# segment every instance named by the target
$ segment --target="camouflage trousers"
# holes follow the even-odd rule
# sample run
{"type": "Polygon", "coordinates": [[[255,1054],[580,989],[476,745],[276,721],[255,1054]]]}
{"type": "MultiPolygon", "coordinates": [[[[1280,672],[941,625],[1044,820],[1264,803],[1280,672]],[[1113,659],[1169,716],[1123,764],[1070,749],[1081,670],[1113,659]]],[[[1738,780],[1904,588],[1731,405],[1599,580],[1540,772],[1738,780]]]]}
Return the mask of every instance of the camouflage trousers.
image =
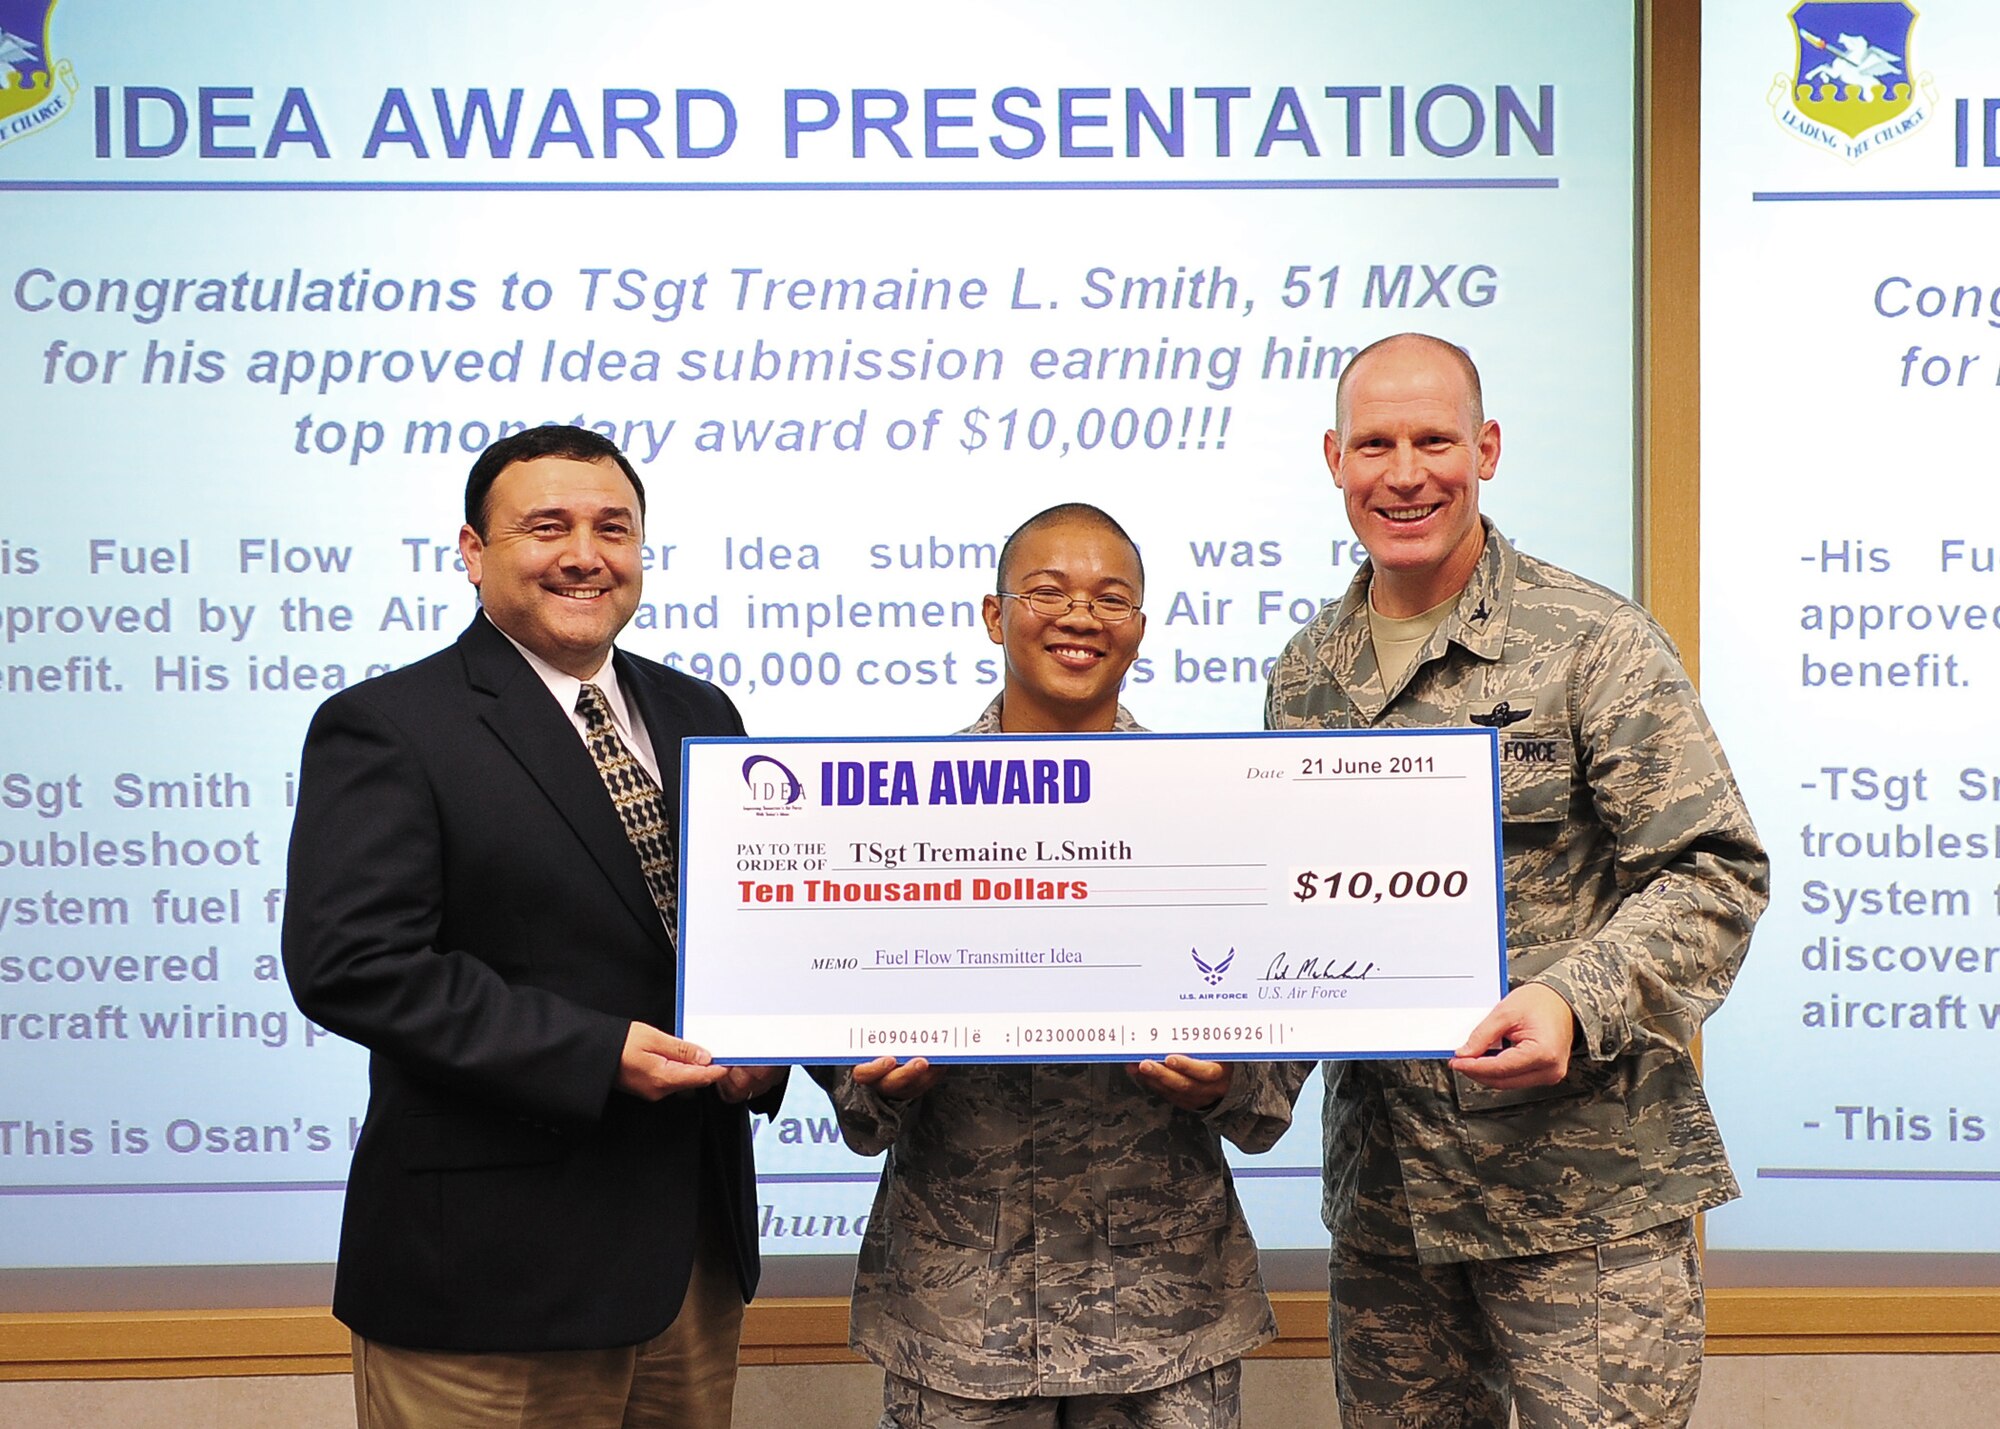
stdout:
{"type": "Polygon", "coordinates": [[[1330,1322],[1335,1385],[1344,1429],[1507,1429],[1512,1408],[1522,1429],[1571,1429],[1575,1426],[1675,1429],[1688,1423],[1698,1389],[1704,1341],[1703,1291],[1691,1219],[1580,1250],[1497,1260],[1425,1265],[1410,1257],[1368,1255],[1334,1246],[1330,1322]]]}
{"type": "Polygon", "coordinates": [[[1240,1361],[1231,1361],[1155,1390],[1122,1394],[1043,1396],[990,1400],[964,1398],[933,1390],[890,1373],[885,1378],[884,1413],[878,1429],[1236,1429],[1240,1421],[1240,1361]]]}

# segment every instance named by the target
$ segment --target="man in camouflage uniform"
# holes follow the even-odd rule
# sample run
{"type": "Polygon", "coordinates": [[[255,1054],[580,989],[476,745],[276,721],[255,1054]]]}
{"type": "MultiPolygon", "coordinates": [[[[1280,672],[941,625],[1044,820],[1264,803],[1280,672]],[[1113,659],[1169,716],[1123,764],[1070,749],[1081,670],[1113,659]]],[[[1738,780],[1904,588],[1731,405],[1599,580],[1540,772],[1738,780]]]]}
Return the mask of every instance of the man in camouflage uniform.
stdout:
{"type": "MultiPolygon", "coordinates": [[[[1269,1148],[1285,1130],[1307,1067],[1216,1063],[1177,1055],[1128,1067],[1106,1064],[950,1066],[882,1058],[829,1079],[845,1141],[862,1154],[889,1153],[859,1257],[850,1341],[886,1370],[883,1429],[1002,1426],[1018,1429],[1227,1429],[1238,1424],[1238,1357],[1276,1334],[1254,1247],[1222,1151],[1222,1136],[1251,1152],[1269,1148]]],[[[984,599],[985,625],[1006,654],[1003,689],[966,734],[1137,730],[1117,694],[1144,632],[1142,563],[1128,535],[1097,508],[1072,504],[1039,514],[1013,535],[1001,553],[999,592],[984,599]]]]}
{"type": "Polygon", "coordinates": [[[1342,600],[1327,606],[1287,647],[1270,677],[1265,723],[1272,728],[1488,725],[1499,730],[1510,991],[1450,1059],[1326,1065],[1324,1215],[1332,1234],[1332,1355],[1343,1429],[1505,1427],[1513,1406],[1522,1426],[1685,1425],[1699,1384],[1704,1309],[1691,1218],[1738,1194],[1690,1052],[1691,1040],[1728,990],[1768,891],[1768,864],[1712,731],[1668,638],[1643,611],[1613,593],[1517,551],[1477,512],[1478,485],[1498,467],[1500,428],[1483,417],[1477,372],[1460,349],[1411,333],[1364,348],[1343,372],[1325,455],[1369,559],[1342,600]]]}

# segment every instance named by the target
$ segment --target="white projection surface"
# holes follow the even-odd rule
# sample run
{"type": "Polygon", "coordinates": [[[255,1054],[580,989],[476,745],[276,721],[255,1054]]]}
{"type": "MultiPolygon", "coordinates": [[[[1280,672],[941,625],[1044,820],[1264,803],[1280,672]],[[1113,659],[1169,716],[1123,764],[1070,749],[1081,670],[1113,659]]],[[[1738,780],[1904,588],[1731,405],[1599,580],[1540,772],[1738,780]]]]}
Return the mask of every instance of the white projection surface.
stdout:
{"type": "Polygon", "coordinates": [[[1706,4],[1703,16],[1702,668],[1704,692],[1773,857],[1773,897],[1738,985],[1705,1040],[1708,1083],[1746,1196],[1706,1222],[1712,1278],[1730,1284],[1993,1284],[2000,1267],[2000,1059],[2000,761],[1994,707],[2000,684],[2000,512],[1992,435],[2000,388],[2000,293],[1992,260],[1999,228],[2000,11],[1974,0],[1922,4],[1706,4]]]}
{"type": "MultiPolygon", "coordinates": [[[[1574,0],[1501,24],[1488,3],[818,4],[157,5],[7,0],[0,21],[23,52],[0,77],[0,379],[10,436],[0,543],[0,1268],[316,1264],[332,1259],[343,1174],[366,1091],[363,1053],[301,1021],[276,966],[289,807],[302,731],[324,695],[449,643],[475,610],[454,550],[465,471],[482,445],[527,423],[582,421],[625,447],[650,495],[644,604],[623,645],[724,685],[754,733],[846,735],[951,731],[973,720],[997,687],[997,655],[976,618],[1004,534],[1047,504],[1088,499],[1126,523],[1145,553],[1150,631],[1124,698],[1154,729],[1255,729],[1268,662],[1322,601],[1344,590],[1358,557],[1319,454],[1340,364],[1365,342],[1414,327],[1464,342],[1482,364],[1507,453],[1484,501],[1518,544],[1626,590],[1633,580],[1634,9],[1574,0]]],[[[875,1172],[836,1144],[824,1096],[803,1077],[756,1138],[768,1252],[851,1252],[875,1172]]],[[[1241,1180],[1265,1247],[1318,1247],[1318,1099],[1309,1088],[1295,1133],[1241,1180]]]]}

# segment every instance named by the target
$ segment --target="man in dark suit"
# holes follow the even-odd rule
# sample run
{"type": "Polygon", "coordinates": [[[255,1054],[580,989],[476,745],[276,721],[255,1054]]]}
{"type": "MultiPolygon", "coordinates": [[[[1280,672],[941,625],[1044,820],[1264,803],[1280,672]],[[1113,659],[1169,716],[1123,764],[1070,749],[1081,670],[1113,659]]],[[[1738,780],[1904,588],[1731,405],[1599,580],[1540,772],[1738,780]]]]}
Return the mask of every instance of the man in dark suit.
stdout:
{"type": "Polygon", "coordinates": [[[644,490],[613,444],[582,428],[536,427],[495,444],[472,467],[459,548],[483,609],[453,647],[328,699],[307,733],[291,849],[283,948],[293,994],[308,1017],[370,1049],[371,1098],[349,1177],[333,1311],[353,1331],[358,1422],[364,1427],[530,1425],[718,1428],[728,1424],[742,1309],[758,1278],[754,1180],[745,1100],[774,1111],[781,1071],[712,1066],[705,1051],[669,1034],[676,998],[672,812],[678,809],[681,738],[743,732],[729,699],[710,685],[612,648],[640,599],[644,490]]]}

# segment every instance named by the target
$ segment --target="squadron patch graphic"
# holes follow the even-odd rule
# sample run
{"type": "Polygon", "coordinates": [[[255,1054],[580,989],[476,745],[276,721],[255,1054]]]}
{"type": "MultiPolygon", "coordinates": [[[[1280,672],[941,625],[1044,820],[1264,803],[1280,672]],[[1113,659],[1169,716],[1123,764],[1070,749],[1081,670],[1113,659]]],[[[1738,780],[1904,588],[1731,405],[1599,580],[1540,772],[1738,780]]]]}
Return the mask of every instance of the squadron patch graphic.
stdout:
{"type": "Polygon", "coordinates": [[[1904,0],[1803,0],[1790,13],[1795,57],[1791,71],[1774,76],[1768,99],[1777,122],[1801,141],[1853,163],[1912,134],[1930,120],[1939,106],[1931,75],[1917,73],[1910,62],[1912,30],[1918,13],[1904,0]]]}
{"type": "Polygon", "coordinates": [[[0,146],[33,134],[64,116],[74,105],[78,87],[71,62],[54,58],[50,48],[50,19],[56,0],[0,0],[0,146]]]}

